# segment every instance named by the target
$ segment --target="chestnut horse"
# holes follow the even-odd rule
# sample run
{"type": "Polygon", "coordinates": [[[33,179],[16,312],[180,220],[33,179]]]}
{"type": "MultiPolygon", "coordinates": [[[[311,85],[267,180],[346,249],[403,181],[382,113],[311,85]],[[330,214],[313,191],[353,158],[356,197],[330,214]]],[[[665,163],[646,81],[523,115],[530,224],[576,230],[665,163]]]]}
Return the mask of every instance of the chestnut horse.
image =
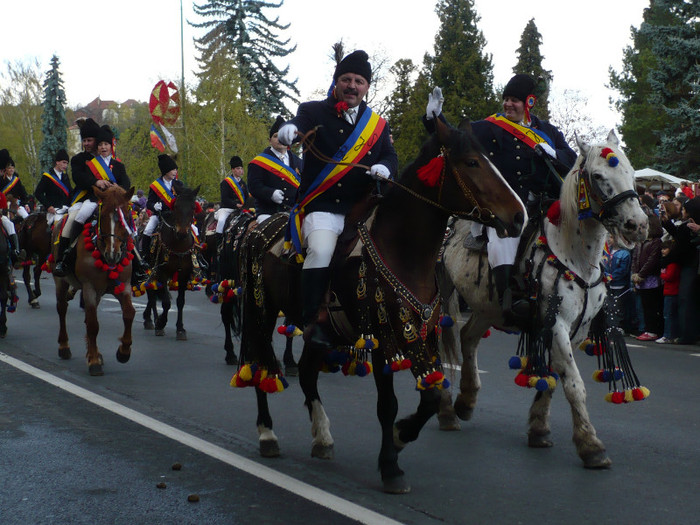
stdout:
{"type": "Polygon", "coordinates": [[[42,268],[51,252],[51,233],[48,227],[46,212],[36,212],[30,214],[18,227],[17,232],[20,246],[26,253],[26,258],[22,263],[24,283],[27,291],[29,304],[34,309],[40,308],[39,297],[41,293],[40,279],[42,268]],[[34,281],[32,286],[32,275],[34,281]]]}
{"type": "Polygon", "coordinates": [[[173,209],[165,211],[161,214],[159,226],[151,244],[151,251],[154,255],[151,259],[152,273],[146,286],[148,301],[143,316],[145,329],[155,329],[155,336],[163,336],[168,317],[168,312],[171,306],[171,299],[169,291],[169,282],[175,281],[178,293],[176,303],[178,311],[176,326],[176,339],[186,341],[187,335],[183,321],[183,311],[185,303],[185,294],[193,274],[196,245],[191,227],[194,217],[196,198],[200,186],[194,189],[183,187],[179,189],[173,209]],[[163,309],[160,315],[157,314],[157,303],[160,299],[163,309]]]}
{"type": "MultiPolygon", "coordinates": [[[[523,204],[482,151],[468,126],[456,130],[437,120],[436,131],[423,146],[417,160],[406,168],[375,209],[372,225],[358,227],[363,246],[356,245],[357,256],[343,257],[333,264],[332,291],[342,305],[350,331],[336,334],[337,342],[344,345],[340,351],[328,353],[305,343],[299,363],[299,379],[312,422],[312,456],[331,459],[334,443],[330,430],[330,425],[317,389],[318,374],[327,359],[340,352],[352,359],[356,376],[372,369],[378,394],[377,411],[382,433],[379,467],[385,493],[404,493],[411,490],[398,463],[398,453],[410,442],[416,440],[421,429],[438,410],[441,387],[447,386],[437,356],[440,309],[435,269],[448,219],[453,214],[474,218],[495,227],[501,235],[519,236],[526,218],[523,204]],[[392,364],[411,368],[420,392],[420,401],[416,413],[396,422],[398,403],[393,389],[392,364]],[[416,171],[425,166],[433,177],[419,176],[416,171]]],[[[232,380],[233,386],[256,386],[260,454],[268,457],[280,455],[267,402],[267,392],[278,391],[285,385],[270,341],[279,310],[300,326],[300,267],[281,249],[284,220],[275,215],[250,233],[243,247],[243,301],[242,366],[232,380]]],[[[358,223],[348,216],[346,223],[352,231],[358,223]]]]}
{"type": "MultiPolygon", "coordinates": [[[[88,222],[75,244],[76,255],[74,269],[64,278],[55,277],[57,308],[60,326],[58,341],[59,345],[58,354],[61,359],[71,359],[71,354],[66,327],[66,315],[69,297],[69,287],[82,291],[85,315],[87,351],[87,362],[90,376],[103,376],[103,359],[97,344],[98,325],[97,308],[103,295],[112,293],[121,305],[124,330],[115,356],[120,363],[125,363],[130,359],[132,340],[131,327],[136,312],[132,304],[130,283],[132,270],[133,246],[132,233],[127,221],[130,213],[130,200],[134,192],[133,186],[128,192],[115,184],[105,190],[93,189],[99,200],[96,225],[88,222]]],[[[53,270],[57,245],[53,245],[54,252],[48,267],[53,270]]],[[[54,228],[53,238],[61,234],[58,228],[54,228]]]]}

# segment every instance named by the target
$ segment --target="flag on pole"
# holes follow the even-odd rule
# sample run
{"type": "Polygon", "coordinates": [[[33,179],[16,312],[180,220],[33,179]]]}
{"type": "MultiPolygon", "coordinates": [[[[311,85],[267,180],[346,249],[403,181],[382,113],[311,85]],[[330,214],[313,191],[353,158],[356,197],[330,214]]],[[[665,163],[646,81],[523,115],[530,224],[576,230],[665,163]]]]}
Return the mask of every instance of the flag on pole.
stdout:
{"type": "Polygon", "coordinates": [[[165,151],[165,144],[161,136],[153,124],[151,124],[150,133],[150,138],[152,147],[158,149],[161,153],[165,151]]]}
{"type": "Polygon", "coordinates": [[[160,126],[163,133],[167,141],[169,147],[174,153],[178,153],[178,149],[177,147],[176,140],[173,134],[168,131],[161,122],[160,126]]]}

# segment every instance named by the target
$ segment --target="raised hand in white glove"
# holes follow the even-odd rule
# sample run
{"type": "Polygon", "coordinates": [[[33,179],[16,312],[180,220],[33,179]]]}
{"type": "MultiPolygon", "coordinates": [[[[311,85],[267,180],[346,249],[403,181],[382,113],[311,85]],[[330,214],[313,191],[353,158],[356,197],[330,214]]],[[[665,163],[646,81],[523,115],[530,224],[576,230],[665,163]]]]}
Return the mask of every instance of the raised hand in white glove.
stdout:
{"type": "Polygon", "coordinates": [[[163,210],[162,209],[163,206],[161,202],[158,202],[154,204],[154,209],[159,212],[163,210]]]}
{"type": "Polygon", "coordinates": [[[539,144],[539,145],[546,154],[553,158],[557,157],[556,151],[547,143],[543,142],[539,144]]]}
{"type": "Polygon", "coordinates": [[[278,204],[282,203],[284,198],[284,194],[282,190],[278,189],[276,189],[272,194],[271,199],[273,202],[278,204]]]}
{"type": "Polygon", "coordinates": [[[426,107],[426,118],[430,120],[442,113],[442,107],[444,100],[442,93],[441,88],[435,87],[430,95],[429,93],[428,103],[426,107]]]}
{"type": "Polygon", "coordinates": [[[287,146],[291,145],[295,137],[295,135],[298,129],[297,126],[291,123],[287,123],[280,128],[278,132],[278,139],[280,143],[287,146]]]}
{"type": "Polygon", "coordinates": [[[388,180],[390,177],[390,171],[385,165],[381,164],[374,164],[367,173],[376,180],[380,181],[384,180],[388,180]]]}

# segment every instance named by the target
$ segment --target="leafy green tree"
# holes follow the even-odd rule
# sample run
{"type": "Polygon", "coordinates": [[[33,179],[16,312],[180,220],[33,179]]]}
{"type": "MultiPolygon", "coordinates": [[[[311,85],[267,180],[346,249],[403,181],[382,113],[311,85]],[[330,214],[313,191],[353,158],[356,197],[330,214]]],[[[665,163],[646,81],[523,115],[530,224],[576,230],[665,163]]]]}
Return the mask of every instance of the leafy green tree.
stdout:
{"type": "MultiPolygon", "coordinates": [[[[225,50],[232,54],[235,65],[246,88],[251,107],[261,116],[266,118],[274,114],[288,114],[283,100],[288,99],[296,102],[299,94],[294,82],[287,80],[289,65],[284,69],[278,68],[274,61],[287,56],[295,50],[297,46],[289,47],[290,40],[279,40],[278,32],[289,29],[289,25],[280,25],[279,18],[271,19],[264,14],[263,10],[279,8],[283,4],[284,0],[277,3],[260,0],[208,0],[200,4],[194,4],[194,12],[207,20],[197,23],[191,23],[192,26],[209,30],[204,36],[195,40],[197,49],[201,54],[200,59],[202,71],[199,75],[204,80],[210,73],[210,69],[218,54],[225,50]]],[[[243,90],[239,90],[239,95],[243,94],[243,90]]]]}
{"type": "Polygon", "coordinates": [[[67,148],[67,124],[64,107],[67,102],[59,68],[59,59],[55,54],[51,60],[51,68],[46,74],[46,78],[43,84],[44,90],[42,120],[42,129],[43,138],[39,153],[40,166],[46,169],[53,168],[53,160],[58,150],[67,148]]]}
{"type": "Polygon", "coordinates": [[[659,169],[685,179],[700,180],[700,3],[696,0],[654,0],[653,4],[659,11],[668,13],[669,17],[657,24],[641,24],[640,34],[651,42],[651,50],[656,59],[648,74],[648,80],[651,91],[648,100],[652,106],[666,115],[660,135],[660,141],[655,153],[655,166],[659,169]]]}
{"type": "Polygon", "coordinates": [[[609,68],[610,87],[619,93],[619,97],[612,101],[621,115],[622,122],[620,128],[626,147],[626,153],[632,165],[638,168],[654,166],[655,153],[660,143],[660,130],[664,128],[669,117],[664,111],[650,103],[652,89],[649,80],[649,72],[655,68],[658,60],[652,49],[652,43],[645,31],[640,30],[646,26],[664,25],[671,23],[672,15],[667,11],[659,7],[658,1],[651,0],[649,7],[644,10],[642,23],[640,29],[631,28],[633,45],[626,47],[623,53],[623,66],[620,72],[609,68]]]}
{"type": "Polygon", "coordinates": [[[42,167],[39,161],[39,147],[41,140],[41,107],[42,89],[41,74],[38,61],[34,59],[26,62],[18,61],[14,63],[7,63],[7,71],[3,73],[0,91],[0,144],[9,150],[17,167],[17,172],[28,191],[35,186],[42,167]]]}
{"type": "MultiPolygon", "coordinates": [[[[436,10],[442,24],[435,40],[433,56],[426,55],[424,60],[428,79],[434,85],[442,88],[445,100],[443,110],[448,120],[456,124],[466,117],[472,120],[480,119],[499,110],[499,98],[494,94],[492,56],[484,51],[486,40],[477,25],[480,19],[474,8],[474,0],[438,0],[436,10]]],[[[424,109],[426,98],[422,103],[424,109]]]]}
{"type": "MultiPolygon", "coordinates": [[[[528,22],[521,36],[520,42],[520,46],[516,51],[518,60],[513,69],[513,74],[523,73],[527,74],[534,78],[539,85],[544,84],[549,85],[553,78],[551,71],[545,70],[542,65],[543,57],[540,51],[540,47],[542,44],[542,37],[538,30],[533,17],[528,22]]],[[[538,96],[535,108],[533,112],[539,117],[544,120],[549,120],[550,118],[548,95],[547,89],[543,89],[542,93],[538,96]]]]}

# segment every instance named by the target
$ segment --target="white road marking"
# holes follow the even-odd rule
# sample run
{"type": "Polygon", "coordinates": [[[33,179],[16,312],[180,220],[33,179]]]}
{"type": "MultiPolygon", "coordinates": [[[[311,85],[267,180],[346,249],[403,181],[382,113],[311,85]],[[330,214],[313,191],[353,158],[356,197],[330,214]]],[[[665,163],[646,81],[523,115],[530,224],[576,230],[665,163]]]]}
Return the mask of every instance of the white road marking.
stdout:
{"type": "Polygon", "coordinates": [[[689,355],[696,357],[700,357],[700,353],[692,353],[689,355]]]}
{"type": "Polygon", "coordinates": [[[227,464],[316,504],[327,508],[364,524],[372,525],[376,524],[401,525],[399,522],[291,477],[229,451],[106,398],[0,352],[0,360],[24,372],[87,401],[180,443],[227,464]]]}

